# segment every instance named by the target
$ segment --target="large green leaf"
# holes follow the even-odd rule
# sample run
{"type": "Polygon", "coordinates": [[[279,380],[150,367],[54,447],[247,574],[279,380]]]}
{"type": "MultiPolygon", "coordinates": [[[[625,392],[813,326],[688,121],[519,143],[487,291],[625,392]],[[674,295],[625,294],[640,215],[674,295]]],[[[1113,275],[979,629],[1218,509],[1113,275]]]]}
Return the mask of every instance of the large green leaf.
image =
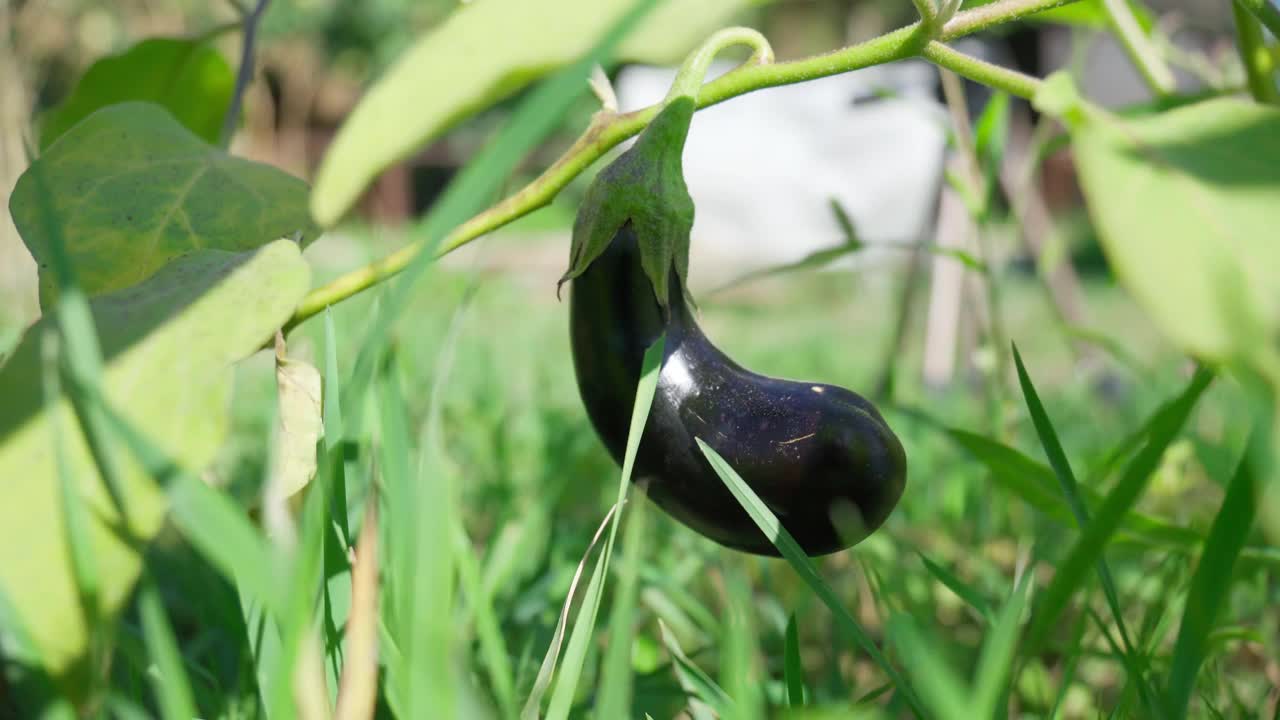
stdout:
{"type": "Polygon", "coordinates": [[[40,146],[45,149],[77,123],[101,108],[126,101],[149,101],[163,106],[184,126],[210,143],[216,143],[232,96],[235,80],[233,71],[219,52],[206,40],[180,38],[151,38],[142,41],[121,53],[98,60],[86,71],[68,97],[41,117],[40,146]]]}
{"type": "Polygon", "coordinates": [[[1090,213],[1099,229],[1104,250],[1115,273],[1166,334],[1188,351],[1214,360],[1252,351],[1269,343],[1280,323],[1280,245],[1277,240],[1277,213],[1280,208],[1280,110],[1225,97],[1131,120],[1098,117],[1079,124],[1073,132],[1081,179],[1090,213]]]}
{"type": "MultiPolygon", "coordinates": [[[[251,253],[200,249],[178,259],[141,284],[94,298],[90,303],[104,353],[104,394],[129,422],[185,467],[199,469],[210,461],[227,431],[232,363],[257,349],[289,316],[309,285],[309,271],[296,243],[282,239],[251,253]]],[[[87,626],[79,605],[60,503],[52,435],[40,390],[44,366],[41,350],[45,337],[58,331],[51,315],[31,328],[0,376],[0,521],[0,584],[51,672],[58,675],[70,670],[86,646],[87,626]]],[[[64,394],[52,411],[60,414],[69,463],[90,516],[89,536],[100,579],[98,598],[101,612],[108,614],[121,606],[139,572],[140,560],[121,533],[121,522],[95,468],[64,394]]],[[[124,489],[130,532],[143,539],[153,536],[161,523],[166,505],[162,491],[134,463],[126,464],[124,489]]]]}
{"type": "MultiPolygon", "coordinates": [[[[463,5],[446,20],[416,42],[369,92],[344,124],[327,153],[318,172],[311,205],[314,218],[325,228],[337,222],[378,174],[460,120],[496,102],[585,53],[635,4],[635,0],[564,0],[550,4],[518,0],[487,0],[463,5]]],[[[666,2],[644,21],[617,55],[620,59],[669,61],[681,55],[735,12],[749,4],[749,0],[701,0],[697,3],[666,2]]]]}
{"type": "Polygon", "coordinates": [[[307,186],[300,180],[273,167],[232,156],[200,140],[157,104],[130,102],[101,109],[70,130],[27,170],[16,184],[9,203],[14,223],[39,266],[41,304],[48,309],[56,297],[55,280],[48,267],[50,249],[47,226],[39,217],[34,171],[38,170],[57,217],[81,285],[90,296],[134,285],[152,275],[171,260],[198,249],[250,250],[301,230],[304,244],[316,235],[307,210],[307,186]]]}

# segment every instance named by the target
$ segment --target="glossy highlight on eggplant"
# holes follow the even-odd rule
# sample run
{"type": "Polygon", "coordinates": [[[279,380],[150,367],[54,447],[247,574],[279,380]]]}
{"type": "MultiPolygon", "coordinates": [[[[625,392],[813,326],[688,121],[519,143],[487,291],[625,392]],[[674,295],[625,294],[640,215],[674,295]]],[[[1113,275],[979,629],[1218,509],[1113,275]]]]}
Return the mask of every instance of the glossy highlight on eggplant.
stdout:
{"type": "Polygon", "coordinates": [[[861,396],[838,386],[782,380],[753,373],[734,362],[711,343],[695,322],[674,273],[667,318],[640,263],[637,239],[628,223],[582,274],[572,281],[570,307],[571,343],[578,385],[591,422],[616,462],[622,462],[644,352],[665,330],[667,338],[653,406],[639,447],[634,479],[646,481],[648,497],[690,528],[730,548],[762,555],[779,555],[775,547],[744,511],[697,448],[695,437],[712,446],[765,502],[809,556],[827,554],[851,547],[881,526],[899,500],[905,486],[906,459],[903,447],[874,406],[861,396]]]}

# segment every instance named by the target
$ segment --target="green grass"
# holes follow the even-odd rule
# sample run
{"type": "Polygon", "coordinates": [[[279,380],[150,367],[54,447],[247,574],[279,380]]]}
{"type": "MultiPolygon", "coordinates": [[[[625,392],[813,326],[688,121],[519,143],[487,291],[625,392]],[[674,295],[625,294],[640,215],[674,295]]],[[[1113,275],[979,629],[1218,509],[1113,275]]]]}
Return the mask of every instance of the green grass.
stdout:
{"type": "MultiPolygon", "coordinates": [[[[1252,717],[1274,711],[1274,658],[1280,657],[1280,552],[1255,525],[1273,451],[1271,420],[1251,388],[1196,372],[1154,337],[1135,308],[1105,280],[1085,284],[1092,334],[1109,355],[1102,370],[1080,373],[1032,280],[1012,274],[1002,288],[1017,377],[997,387],[998,421],[993,423],[989,375],[975,372],[940,390],[918,383],[922,317],[916,316],[887,415],[911,458],[906,494],[885,527],[851,551],[815,560],[804,557],[770,512],[723,461],[709,454],[717,471],[786,557],[776,561],[727,551],[681,526],[635,493],[597,440],[578,397],[568,345],[567,306],[554,298],[555,272],[478,270],[451,264],[421,269],[417,282],[359,296],[304,324],[290,339],[290,355],[320,367],[325,387],[318,475],[295,508],[273,507],[262,499],[276,402],[273,358],[265,352],[238,365],[231,438],[201,482],[133,433],[94,392],[95,346],[73,292],[59,309],[70,342],[49,351],[48,393],[57,393],[59,351],[79,418],[99,437],[98,462],[107,468],[130,457],[168,486],[169,526],[147,549],[144,577],[120,619],[96,624],[88,714],[95,717],[289,718],[322,716],[351,677],[374,687],[378,717],[983,717],[1252,717]],[[354,539],[377,534],[377,602],[359,618],[352,595],[354,539]],[[363,665],[352,639],[362,628],[377,637],[377,666],[363,665]]],[[[771,374],[871,389],[892,330],[895,274],[880,267],[865,273],[798,273],[767,278],[703,300],[700,320],[718,344],[745,365],[771,374]]],[[[334,235],[308,251],[320,281],[401,240],[334,235]]],[[[0,591],[6,690],[47,692],[50,681],[30,672],[30,653],[0,591]]],[[[82,533],[85,508],[68,496],[62,518],[84,604],[90,608],[100,580],[82,533]]],[[[526,229],[567,254],[566,239],[545,236],[572,214],[557,206],[526,229]]],[[[530,237],[512,230],[489,240],[484,252],[517,257],[530,237]]],[[[70,716],[67,705],[49,705],[48,716],[70,716]]],[[[474,183],[500,177],[495,164],[474,183]]]]}
{"type": "MultiPolygon", "coordinates": [[[[568,614],[567,647],[549,678],[543,707],[567,717],[650,716],[825,717],[947,717],[959,707],[1016,711],[1025,717],[1174,716],[1268,710],[1269,682],[1256,658],[1280,657],[1276,570],[1259,531],[1248,531],[1256,481],[1239,468],[1250,426],[1242,392],[1223,379],[1177,403],[1188,380],[1174,356],[1147,355],[1152,371],[1142,378],[1113,363],[1120,399],[1101,396],[1088,379],[1061,372],[1060,343],[1040,312],[1024,309],[1011,324],[1035,403],[1007,386],[1008,428],[990,439],[981,388],[963,382],[941,393],[901,379],[901,412],[888,412],[911,460],[907,493],[885,527],[852,551],[810,562],[814,572],[721,549],[639,500],[622,518],[617,551],[607,566],[590,557],[568,614]],[[1115,601],[1093,585],[1103,549],[1115,601]]],[[[172,526],[149,551],[147,578],[114,634],[114,658],[96,688],[108,716],[174,713],[191,701],[201,717],[273,717],[297,714],[297,698],[284,678],[310,667],[303,638],[313,632],[321,641],[311,687],[331,698],[342,668],[351,576],[346,554],[373,501],[381,508],[378,713],[511,717],[528,701],[578,567],[605,512],[617,499],[619,472],[593,435],[577,395],[567,343],[567,306],[555,301],[553,284],[505,274],[440,269],[413,289],[363,390],[351,389],[359,339],[380,306],[375,295],[359,297],[300,328],[290,354],[314,361],[328,382],[320,477],[296,521],[301,564],[266,539],[244,509],[261,516],[260,498],[274,398],[271,358],[257,357],[239,366],[232,439],[208,475],[223,492],[189,478],[174,478],[172,526]]],[[[831,273],[774,279],[702,304],[704,326],[738,360],[761,371],[868,388],[891,320],[881,309],[892,289],[831,273]]],[[[1101,316],[1100,328],[1124,342],[1129,310],[1101,316]]],[[[1013,305],[1034,306],[1038,290],[1017,280],[1008,289],[1013,305]]],[[[1090,294],[1090,303],[1118,305],[1115,294],[1090,294]]]]}

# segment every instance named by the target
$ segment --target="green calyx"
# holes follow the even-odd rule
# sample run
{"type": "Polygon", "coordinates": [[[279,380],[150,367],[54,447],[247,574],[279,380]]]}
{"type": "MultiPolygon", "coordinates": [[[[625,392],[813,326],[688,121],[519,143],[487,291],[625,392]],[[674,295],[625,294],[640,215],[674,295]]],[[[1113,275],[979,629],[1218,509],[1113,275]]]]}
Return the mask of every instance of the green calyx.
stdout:
{"type": "Polygon", "coordinates": [[[682,154],[695,105],[692,97],[680,96],[672,99],[639,136],[634,145],[601,171],[587,190],[573,227],[569,268],[559,281],[558,286],[580,275],[607,247],[624,225],[631,224],[639,241],[642,266],[652,285],[661,308],[668,308],[670,272],[675,270],[680,286],[675,291],[685,293],[691,230],[694,217],[694,206],[683,177],[682,154]]]}

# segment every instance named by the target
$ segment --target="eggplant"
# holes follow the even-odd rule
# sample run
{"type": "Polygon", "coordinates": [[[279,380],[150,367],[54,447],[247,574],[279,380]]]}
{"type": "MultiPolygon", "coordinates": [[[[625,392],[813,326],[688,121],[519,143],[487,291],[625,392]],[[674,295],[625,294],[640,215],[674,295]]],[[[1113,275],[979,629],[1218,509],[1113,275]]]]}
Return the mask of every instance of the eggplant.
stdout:
{"type": "Polygon", "coordinates": [[[571,348],[578,387],[590,421],[615,461],[622,463],[644,352],[662,333],[667,335],[654,402],[639,445],[633,480],[641,481],[652,501],[687,526],[722,545],[748,553],[777,556],[778,551],[737,502],[695,444],[697,437],[715,449],[763,500],[808,555],[823,555],[851,547],[882,525],[904,492],[907,460],[902,445],[871,402],[839,386],[771,378],[744,369],[714,346],[694,320],[681,278],[672,267],[666,308],[658,301],[652,281],[642,267],[637,234],[628,221],[584,271],[572,278],[570,301],[571,348]]]}

